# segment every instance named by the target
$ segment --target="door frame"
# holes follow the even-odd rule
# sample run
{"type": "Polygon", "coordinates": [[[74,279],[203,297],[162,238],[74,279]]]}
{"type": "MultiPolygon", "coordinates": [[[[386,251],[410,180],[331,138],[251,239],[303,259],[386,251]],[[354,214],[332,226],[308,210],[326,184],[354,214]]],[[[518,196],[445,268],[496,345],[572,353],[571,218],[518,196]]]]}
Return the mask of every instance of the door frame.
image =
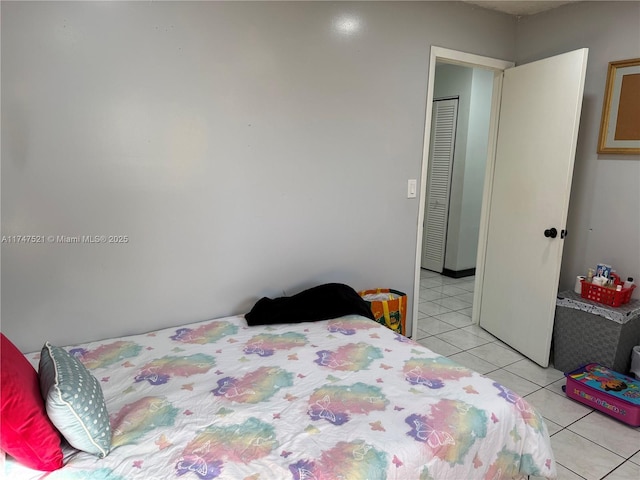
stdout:
{"type": "Polygon", "coordinates": [[[424,230],[423,225],[425,211],[426,189],[429,151],[431,140],[431,119],[434,96],[436,62],[440,61],[472,68],[484,68],[494,72],[493,86],[489,132],[487,160],[485,175],[479,233],[472,315],[472,323],[479,324],[479,317],[484,265],[486,254],[486,244],[488,229],[492,184],[495,162],[495,152],[497,137],[503,74],[504,70],[516,66],[514,62],[476,55],[432,45],[430,54],[423,149],[421,165],[421,171],[417,228],[417,239],[415,257],[413,308],[412,313],[412,338],[417,338],[418,332],[419,299],[420,287],[421,255],[424,230]]]}

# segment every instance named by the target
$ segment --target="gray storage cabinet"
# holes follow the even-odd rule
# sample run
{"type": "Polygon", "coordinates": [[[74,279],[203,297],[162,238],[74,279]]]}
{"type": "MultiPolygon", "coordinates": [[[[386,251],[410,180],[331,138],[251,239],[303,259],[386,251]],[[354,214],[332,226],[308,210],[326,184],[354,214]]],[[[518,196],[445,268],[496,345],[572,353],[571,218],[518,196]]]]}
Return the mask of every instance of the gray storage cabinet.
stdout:
{"type": "Polygon", "coordinates": [[[554,368],[567,373],[589,362],[599,363],[615,371],[626,374],[629,370],[633,346],[640,345],[640,300],[632,300],[628,303],[616,308],[584,299],[571,290],[558,295],[553,333],[553,342],[554,368]]]}

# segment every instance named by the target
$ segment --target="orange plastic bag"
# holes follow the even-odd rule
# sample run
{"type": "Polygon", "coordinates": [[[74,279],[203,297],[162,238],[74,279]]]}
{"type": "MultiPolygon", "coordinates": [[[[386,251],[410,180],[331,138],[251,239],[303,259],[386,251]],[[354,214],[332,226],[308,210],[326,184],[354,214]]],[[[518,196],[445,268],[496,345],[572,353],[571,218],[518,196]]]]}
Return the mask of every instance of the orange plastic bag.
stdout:
{"type": "Polygon", "coordinates": [[[372,312],[377,322],[386,326],[397,333],[404,335],[406,328],[406,320],[407,298],[406,293],[391,289],[373,289],[369,290],[360,291],[359,294],[370,306],[372,312]]]}

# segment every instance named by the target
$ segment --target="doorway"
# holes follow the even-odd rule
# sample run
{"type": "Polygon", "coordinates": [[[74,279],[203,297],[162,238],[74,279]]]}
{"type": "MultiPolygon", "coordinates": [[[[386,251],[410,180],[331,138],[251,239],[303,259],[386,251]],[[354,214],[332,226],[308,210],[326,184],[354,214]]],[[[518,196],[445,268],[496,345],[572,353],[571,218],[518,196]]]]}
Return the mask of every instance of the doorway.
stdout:
{"type": "Polygon", "coordinates": [[[493,71],[448,63],[438,60],[436,64],[432,121],[425,208],[422,267],[455,278],[469,276],[475,273],[482,200],[487,154],[493,85],[493,71]]]}
{"type": "MultiPolygon", "coordinates": [[[[570,194],[587,65],[588,49],[582,48],[511,68],[493,66],[494,83],[488,154],[483,198],[472,313],[472,321],[543,367],[548,366],[564,237],[547,234],[550,225],[558,231],[565,228],[570,194]]],[[[431,142],[429,136],[434,64],[443,52],[443,57],[452,58],[440,49],[432,47],[425,135],[425,147],[431,142]]],[[[459,54],[458,64],[489,65],[492,59],[473,60],[471,55],[459,54]]],[[[419,294],[419,266],[416,252],[415,288],[419,294]]],[[[428,169],[428,158],[423,154],[423,162],[428,169]]],[[[419,241],[424,233],[418,224],[419,241]]],[[[423,188],[426,168],[422,167],[423,188]]],[[[422,188],[420,198],[425,201],[422,188]]]]}
{"type": "MultiPolygon", "coordinates": [[[[430,57],[425,128],[421,173],[420,196],[418,218],[424,219],[425,215],[426,190],[431,142],[431,121],[433,109],[433,101],[435,97],[436,69],[438,64],[443,64],[460,66],[472,69],[476,68],[491,72],[491,97],[490,118],[488,128],[488,142],[485,159],[484,180],[482,188],[481,215],[477,239],[487,234],[484,230],[486,223],[484,217],[489,201],[489,195],[493,173],[493,167],[492,158],[494,157],[495,141],[497,134],[497,128],[502,80],[502,72],[506,69],[514,66],[513,62],[490,58],[438,47],[432,47],[430,57]]],[[[423,222],[419,221],[418,228],[414,284],[413,313],[411,326],[412,336],[417,336],[417,324],[420,284],[420,275],[424,228],[423,222]]],[[[480,297],[482,286],[482,280],[481,275],[476,275],[474,294],[474,305],[480,297]]],[[[484,245],[483,241],[478,241],[477,250],[477,259],[484,255],[484,245]]],[[[478,310],[473,307],[472,322],[478,323],[478,310]]]]}

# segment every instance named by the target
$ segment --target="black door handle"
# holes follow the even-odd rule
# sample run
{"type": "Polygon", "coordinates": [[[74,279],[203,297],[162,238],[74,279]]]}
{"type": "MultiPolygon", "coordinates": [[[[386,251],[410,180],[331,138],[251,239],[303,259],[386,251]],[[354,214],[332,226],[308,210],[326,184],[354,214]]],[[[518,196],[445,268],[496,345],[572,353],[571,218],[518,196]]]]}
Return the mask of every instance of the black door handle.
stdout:
{"type": "Polygon", "coordinates": [[[556,228],[552,227],[553,228],[547,229],[544,232],[544,236],[548,238],[556,238],[557,234],[558,233],[556,228]]]}

